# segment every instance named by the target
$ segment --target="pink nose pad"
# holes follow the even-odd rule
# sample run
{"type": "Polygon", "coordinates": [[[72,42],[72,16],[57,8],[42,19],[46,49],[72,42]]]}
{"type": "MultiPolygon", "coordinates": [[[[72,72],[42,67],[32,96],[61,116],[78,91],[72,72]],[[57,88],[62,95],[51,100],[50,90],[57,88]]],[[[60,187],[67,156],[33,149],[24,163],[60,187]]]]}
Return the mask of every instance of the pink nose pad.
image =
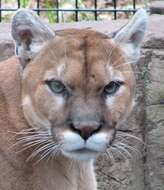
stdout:
{"type": "Polygon", "coordinates": [[[97,125],[96,127],[96,125],[92,126],[82,126],[78,125],[78,127],[76,124],[76,126],[72,124],[71,125],[71,130],[80,135],[85,141],[91,136],[96,133],[97,133],[101,130],[102,126],[101,125],[97,125]]]}

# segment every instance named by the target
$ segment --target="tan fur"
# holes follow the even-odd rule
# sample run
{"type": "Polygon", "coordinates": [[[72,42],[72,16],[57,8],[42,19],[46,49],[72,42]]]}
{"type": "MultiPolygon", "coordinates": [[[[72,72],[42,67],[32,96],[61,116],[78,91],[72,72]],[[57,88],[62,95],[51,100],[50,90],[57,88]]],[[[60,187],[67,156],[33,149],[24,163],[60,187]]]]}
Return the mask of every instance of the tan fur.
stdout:
{"type": "MultiPolygon", "coordinates": [[[[70,166],[69,160],[65,159],[64,163],[60,160],[53,163],[46,164],[42,162],[36,166],[33,166],[25,162],[26,155],[16,154],[13,149],[10,149],[15,142],[13,134],[8,131],[18,131],[30,127],[25,120],[22,112],[21,93],[22,69],[18,59],[14,57],[0,64],[0,88],[1,86],[0,107],[1,145],[3,144],[1,150],[4,154],[1,154],[0,169],[4,173],[0,178],[0,187],[6,190],[8,189],[17,190],[31,189],[36,190],[45,190],[47,186],[49,190],[57,190],[61,189],[76,190],[76,189],[85,190],[96,189],[94,182],[94,177],[90,170],[91,164],[89,163],[70,163],[74,166],[70,166]],[[5,160],[9,157],[12,160],[5,160]],[[81,174],[81,178],[77,176],[81,174]],[[14,186],[11,184],[17,184],[14,186]]],[[[69,70],[60,79],[66,81],[74,87],[81,87],[86,94],[89,89],[91,97],[94,91],[94,90],[106,84],[110,81],[110,72],[107,78],[105,67],[108,62],[115,67],[119,66],[119,68],[115,70],[116,74],[118,71],[129,70],[130,72],[124,75],[126,83],[126,91],[115,100],[118,102],[111,110],[106,111],[108,117],[110,114],[110,118],[116,119],[120,117],[120,109],[123,113],[130,103],[129,99],[132,99],[134,84],[134,78],[129,65],[120,65],[120,64],[125,62],[124,58],[119,59],[122,55],[120,50],[116,47],[116,49],[109,58],[107,50],[112,50],[112,42],[104,36],[91,31],[77,31],[71,30],[63,37],[56,38],[50,43],[45,48],[39,55],[36,60],[34,60],[24,72],[25,78],[23,81],[23,98],[30,93],[30,97],[33,97],[33,93],[38,89],[40,85],[43,85],[42,80],[45,72],[52,69],[55,73],[55,68],[59,64],[65,62],[69,70]],[[65,48],[65,52],[55,51],[61,48],[65,48]],[[88,57],[86,61],[84,56],[88,57]],[[64,58],[61,61],[60,57],[64,58]],[[73,31],[74,35],[71,34],[73,31]]],[[[46,105],[40,105],[40,112],[47,117],[46,105]]],[[[47,98],[43,96],[48,94],[39,95],[39,102],[45,102],[47,98]]],[[[62,113],[66,112],[65,108],[61,109],[62,113]]]]}
{"type": "Polygon", "coordinates": [[[68,159],[62,158],[58,159],[53,163],[42,162],[36,166],[31,163],[27,163],[26,161],[28,153],[16,153],[15,148],[11,148],[15,142],[15,136],[12,132],[16,132],[29,127],[29,126],[24,118],[22,111],[21,100],[21,87],[22,69],[17,58],[13,57],[8,60],[0,64],[0,130],[1,143],[0,166],[0,189],[7,190],[57,190],[61,189],[76,190],[78,189],[83,190],[89,190],[96,186],[94,180],[92,164],[90,163],[83,163],[73,162],[68,159]],[[93,183],[89,184],[93,181],[93,183]]]}
{"type": "MultiPolygon", "coordinates": [[[[110,120],[121,116],[120,111],[123,112],[126,110],[131,103],[130,99],[132,99],[134,92],[134,76],[130,64],[127,64],[125,57],[119,47],[114,44],[113,41],[106,36],[102,34],[91,31],[85,30],[76,30],[72,29],[61,32],[51,43],[49,43],[33,62],[29,66],[24,74],[25,76],[27,71],[30,75],[23,80],[23,83],[25,87],[23,90],[23,97],[31,93],[31,97],[35,93],[36,89],[43,85],[41,77],[44,76],[47,70],[52,72],[57,79],[63,81],[64,84],[70,85],[74,88],[80,87],[83,91],[83,95],[87,94],[89,89],[90,92],[89,96],[92,96],[92,95],[96,89],[103,87],[109,83],[112,79],[111,72],[106,68],[109,64],[113,67],[114,76],[119,78],[121,72],[124,77],[125,87],[123,92],[124,96],[121,93],[120,97],[116,97],[115,101],[119,107],[112,108],[110,114],[112,114],[110,120]],[[58,79],[57,67],[64,63],[66,64],[66,70],[58,79]],[[62,49],[64,51],[59,51],[62,49]],[[38,72],[38,67],[40,68],[38,72]]],[[[49,105],[48,100],[46,100],[47,92],[45,92],[44,96],[40,96],[40,94],[38,94],[40,98],[39,102],[44,102],[49,105]]],[[[61,110],[62,114],[66,108],[65,107],[61,110]]],[[[44,109],[45,113],[45,108],[40,108],[40,112],[44,109]]]]}
{"type": "MultiPolygon", "coordinates": [[[[111,38],[103,34],[93,31],[72,29],[58,32],[55,37],[46,33],[46,39],[53,38],[47,41],[46,45],[35,55],[29,63],[23,56],[29,54],[30,48],[22,49],[22,42],[15,24],[13,34],[18,42],[18,47],[22,50],[18,52],[19,58],[13,57],[4,62],[0,63],[0,146],[0,189],[5,190],[92,190],[96,190],[97,188],[93,166],[93,159],[107,149],[114,141],[121,122],[125,119],[132,109],[133,99],[135,92],[135,80],[133,72],[127,56],[118,44],[111,38]],[[62,82],[69,92],[68,96],[54,93],[49,87],[46,82],[53,79],[62,82]],[[123,83],[116,94],[104,98],[103,94],[104,87],[112,81],[122,81],[123,83]],[[85,140],[78,134],[82,127],[96,128],[97,125],[102,126],[85,140]],[[44,140],[41,144],[35,144],[36,142],[44,139],[52,145],[54,149],[46,155],[36,151],[43,150],[47,145],[44,140]],[[38,133],[40,139],[34,139],[34,145],[27,148],[23,142],[33,143],[32,138],[38,133]],[[74,124],[77,130],[71,128],[70,120],[74,124]],[[33,133],[34,136],[27,136],[33,133]]],[[[33,17],[31,13],[25,12],[30,18],[33,17]]],[[[13,22],[17,24],[17,16],[13,22]]],[[[18,17],[23,13],[19,12],[18,17]]]]}

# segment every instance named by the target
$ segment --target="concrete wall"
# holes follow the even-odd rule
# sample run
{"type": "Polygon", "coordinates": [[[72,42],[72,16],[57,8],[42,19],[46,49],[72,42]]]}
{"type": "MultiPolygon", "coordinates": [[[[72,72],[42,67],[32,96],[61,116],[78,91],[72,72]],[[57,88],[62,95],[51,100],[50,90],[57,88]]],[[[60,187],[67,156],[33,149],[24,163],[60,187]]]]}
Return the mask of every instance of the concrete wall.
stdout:
{"type": "MultiPolygon", "coordinates": [[[[97,160],[96,165],[97,176],[99,188],[101,190],[164,190],[164,16],[157,16],[155,15],[150,17],[150,25],[143,45],[141,58],[138,65],[136,77],[137,77],[137,84],[136,105],[131,116],[122,127],[123,129],[132,130],[134,134],[146,141],[146,147],[143,147],[141,143],[131,139],[129,143],[142,152],[140,157],[135,156],[135,152],[133,152],[134,157],[128,160],[116,154],[114,162],[111,162],[105,154],[97,160]]],[[[58,24],[54,26],[55,30],[60,30],[66,28],[84,28],[88,27],[105,33],[109,33],[119,28],[127,22],[126,20],[119,20],[117,21],[87,22],[68,24],[58,24]]],[[[3,60],[14,54],[14,46],[10,34],[10,24],[0,24],[0,60],[3,60]]]]}

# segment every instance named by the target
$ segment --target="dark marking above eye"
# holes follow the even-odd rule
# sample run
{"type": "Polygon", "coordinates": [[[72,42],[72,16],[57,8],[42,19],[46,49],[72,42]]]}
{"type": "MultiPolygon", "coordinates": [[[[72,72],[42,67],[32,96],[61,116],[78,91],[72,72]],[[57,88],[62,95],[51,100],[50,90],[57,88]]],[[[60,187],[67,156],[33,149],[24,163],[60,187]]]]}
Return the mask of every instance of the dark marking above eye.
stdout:
{"type": "Polygon", "coordinates": [[[94,78],[95,78],[95,74],[91,74],[91,77],[94,78]]]}

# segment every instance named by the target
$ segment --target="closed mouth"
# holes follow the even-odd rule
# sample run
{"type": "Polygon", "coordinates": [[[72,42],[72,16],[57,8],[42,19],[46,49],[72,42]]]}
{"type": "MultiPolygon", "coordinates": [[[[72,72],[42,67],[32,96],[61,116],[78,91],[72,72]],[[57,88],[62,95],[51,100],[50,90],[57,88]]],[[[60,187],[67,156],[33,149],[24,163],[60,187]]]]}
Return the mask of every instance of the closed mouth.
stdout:
{"type": "Polygon", "coordinates": [[[95,159],[100,153],[100,151],[98,151],[84,147],[84,148],[75,149],[70,151],[64,151],[63,153],[67,156],[72,158],[76,160],[86,160],[95,159]]]}
{"type": "Polygon", "coordinates": [[[76,150],[70,151],[70,153],[84,154],[88,154],[93,153],[91,154],[96,154],[99,152],[91,149],[85,148],[81,148],[76,150]]]}

